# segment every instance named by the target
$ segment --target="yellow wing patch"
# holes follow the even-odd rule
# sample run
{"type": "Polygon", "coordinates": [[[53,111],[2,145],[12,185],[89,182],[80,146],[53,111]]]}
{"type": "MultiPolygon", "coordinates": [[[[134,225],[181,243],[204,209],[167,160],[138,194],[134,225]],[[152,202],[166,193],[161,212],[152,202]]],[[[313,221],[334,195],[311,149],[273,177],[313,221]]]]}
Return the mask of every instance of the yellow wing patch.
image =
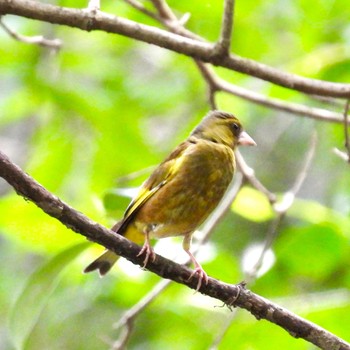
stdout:
{"type": "Polygon", "coordinates": [[[177,173],[183,162],[185,157],[184,152],[187,148],[188,145],[184,143],[181,148],[181,152],[177,151],[172,154],[162,163],[158,167],[151,175],[148,180],[144,183],[140,189],[138,194],[130,204],[126,210],[122,223],[118,229],[118,232],[122,234],[128,224],[132,219],[138,210],[162,187],[170,181],[177,173]]]}
{"type": "Polygon", "coordinates": [[[143,205],[148,199],[164,185],[165,185],[166,181],[165,180],[158,184],[157,186],[150,190],[147,188],[142,187],[139,192],[135,199],[130,203],[124,215],[124,221],[127,221],[129,217],[143,205]]]}

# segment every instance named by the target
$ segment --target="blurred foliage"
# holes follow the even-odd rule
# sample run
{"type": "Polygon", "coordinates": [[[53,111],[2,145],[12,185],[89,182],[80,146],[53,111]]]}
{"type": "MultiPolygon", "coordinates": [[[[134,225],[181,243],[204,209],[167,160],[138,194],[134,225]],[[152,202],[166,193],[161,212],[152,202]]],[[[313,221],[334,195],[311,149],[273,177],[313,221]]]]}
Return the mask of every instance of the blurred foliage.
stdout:
{"type": "MultiPolygon", "coordinates": [[[[116,35],[95,32],[91,33],[6,15],[4,22],[21,34],[63,39],[64,45],[60,52],[54,53],[45,48],[16,42],[0,30],[0,148],[30,174],[56,195],[93,219],[109,226],[121,217],[128,202],[125,189],[138,186],[161,159],[187,135],[209,108],[205,84],[191,59],[165,50],[116,35]]],[[[312,132],[317,130],[318,140],[315,157],[298,197],[280,226],[272,250],[272,258],[266,272],[250,287],[253,291],[273,300],[349,341],[350,307],[349,293],[350,283],[350,188],[349,165],[332,153],[332,147],[344,147],[344,131],[341,125],[323,123],[264,108],[223,93],[218,93],[218,107],[236,113],[258,144],[257,149],[241,150],[257,176],[270,191],[282,193],[290,189],[302,166],[312,132]]],[[[102,249],[93,246],[74,260],[83,239],[18,196],[1,181],[0,224],[1,283],[0,288],[0,349],[85,349],[108,349],[110,342],[117,339],[120,331],[113,328],[124,312],[150,291],[159,278],[121,261],[109,276],[99,280],[96,274],[82,275],[81,270],[102,249]],[[70,260],[69,268],[61,271],[70,260]]],[[[236,3],[232,49],[235,53],[305,76],[342,82],[350,81],[350,8],[346,0],[248,1],[236,3]]],[[[222,331],[230,312],[216,301],[177,285],[171,285],[137,318],[129,349],[206,349],[222,331]]],[[[251,247],[261,246],[274,216],[265,198],[246,186],[231,210],[216,228],[210,243],[200,251],[205,269],[212,276],[234,284],[244,279],[244,258],[251,247]]],[[[281,329],[264,321],[258,322],[245,311],[238,310],[235,319],[220,343],[219,349],[311,349],[304,340],[296,340],[281,329]]],[[[222,1],[168,1],[177,14],[191,13],[188,28],[214,42],[219,34],[222,12],[222,1]]],[[[229,81],[265,94],[287,100],[342,111],[342,104],[328,104],[247,76],[217,68],[217,73],[229,81]]],[[[120,0],[101,4],[104,11],[152,25],[159,25],[120,0]]],[[[181,248],[180,241],[168,239],[156,246],[163,255],[181,248]]],[[[61,6],[84,7],[87,2],[66,0],[55,2],[61,6]]]]}

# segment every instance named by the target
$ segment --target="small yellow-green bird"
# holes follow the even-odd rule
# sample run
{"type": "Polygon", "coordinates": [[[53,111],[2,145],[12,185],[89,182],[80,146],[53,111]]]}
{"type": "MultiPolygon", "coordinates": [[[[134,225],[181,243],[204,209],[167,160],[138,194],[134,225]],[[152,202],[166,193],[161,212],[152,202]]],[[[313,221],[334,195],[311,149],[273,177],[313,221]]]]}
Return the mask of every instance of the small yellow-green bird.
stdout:
{"type": "MultiPolygon", "coordinates": [[[[150,244],[150,238],[161,238],[173,236],[183,236],[183,248],[189,256],[195,267],[191,277],[198,273],[198,280],[197,291],[200,288],[203,280],[208,284],[208,276],[191,252],[190,247],[192,235],[196,228],[208,217],[218,204],[224,195],[231,181],[235,171],[235,159],[234,150],[239,145],[257,145],[254,141],[243,129],[238,119],[231,114],[215,110],[208,113],[185,141],[179,144],[174,150],[153,172],[140,188],[138,193],[126,209],[123,219],[113,226],[112,230],[138,244],[144,243],[139,255],[145,254],[144,265],[145,267],[150,259],[155,260],[155,254],[150,244]]],[[[113,251],[106,250],[103,254],[85,268],[84,272],[99,270],[100,275],[105,275],[119,258],[113,251]]]]}

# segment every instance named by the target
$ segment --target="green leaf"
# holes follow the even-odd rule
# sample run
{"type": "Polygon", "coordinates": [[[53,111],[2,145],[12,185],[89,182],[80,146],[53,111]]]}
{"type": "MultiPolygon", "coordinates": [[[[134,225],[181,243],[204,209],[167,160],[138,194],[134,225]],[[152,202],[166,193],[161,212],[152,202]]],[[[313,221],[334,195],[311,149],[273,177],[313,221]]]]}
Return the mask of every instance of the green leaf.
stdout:
{"type": "Polygon", "coordinates": [[[12,309],[9,319],[9,328],[12,341],[16,349],[24,349],[26,341],[27,341],[50,297],[60,281],[62,270],[83,251],[91,244],[88,242],[84,242],[70,247],[59,253],[46,263],[37,269],[30,277],[19,296],[12,309]]]}

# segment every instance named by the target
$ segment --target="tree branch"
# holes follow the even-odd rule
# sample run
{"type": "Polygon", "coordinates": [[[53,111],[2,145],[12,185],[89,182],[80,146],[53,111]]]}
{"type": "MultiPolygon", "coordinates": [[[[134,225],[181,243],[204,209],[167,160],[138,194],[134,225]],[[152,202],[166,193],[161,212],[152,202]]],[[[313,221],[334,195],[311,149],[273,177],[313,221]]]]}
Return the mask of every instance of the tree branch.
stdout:
{"type": "Polygon", "coordinates": [[[11,14],[52,23],[59,24],[82,29],[87,31],[100,30],[110,33],[120,34],[131,38],[155,45],[207,62],[259,78],[287,88],[293,89],[305,93],[325,96],[350,98],[350,84],[335,83],[302,77],[294,74],[284,72],[264,64],[232,54],[218,59],[215,55],[215,45],[207,43],[202,41],[194,40],[153,27],[101,12],[94,13],[90,11],[55,6],[38,2],[31,0],[0,0],[0,15],[11,14]]]}
{"type": "Polygon", "coordinates": [[[339,113],[332,112],[326,109],[311,107],[296,103],[284,101],[276,98],[271,98],[267,97],[262,94],[232,84],[217,76],[214,71],[209,65],[199,61],[196,61],[197,65],[210,88],[213,92],[222,91],[228,93],[263,106],[274,109],[284,111],[284,112],[307,117],[317,120],[338,123],[344,123],[344,117],[339,113]]]}
{"type": "Polygon", "coordinates": [[[337,148],[334,148],[333,150],[335,154],[347,162],[350,163],[350,139],[348,127],[349,127],[348,115],[350,104],[350,99],[348,99],[345,104],[343,116],[344,132],[344,136],[345,140],[344,144],[346,151],[347,152],[342,151],[337,148]]]}
{"type": "Polygon", "coordinates": [[[115,350],[121,348],[120,344],[124,345],[124,349],[126,345],[128,339],[124,341],[126,333],[128,336],[132,330],[132,326],[133,326],[137,316],[155,299],[169,286],[172,281],[170,280],[162,280],[156,284],[151,291],[150,291],[136,304],[124,313],[116,324],[114,324],[114,328],[119,329],[123,329],[119,339],[112,344],[111,350],[115,350]]]}
{"type": "Polygon", "coordinates": [[[230,50],[232,33],[233,27],[234,5],[234,0],[224,0],[224,8],[221,28],[220,37],[215,47],[216,53],[219,57],[221,56],[225,56],[229,55],[230,50]]]}
{"type": "Polygon", "coordinates": [[[160,17],[169,21],[176,21],[177,23],[177,19],[166,2],[167,1],[159,0],[151,0],[158,12],[160,17]]]}
{"type": "Polygon", "coordinates": [[[348,115],[350,103],[350,99],[349,98],[346,102],[344,110],[344,125],[345,143],[345,147],[347,151],[348,159],[349,164],[350,162],[350,139],[348,127],[348,115]]]}
{"type": "Polygon", "coordinates": [[[236,161],[239,169],[242,173],[247,181],[255,188],[266,196],[270,203],[273,204],[275,203],[277,199],[275,194],[271,192],[259,181],[255,175],[255,172],[253,168],[249,167],[247,163],[245,161],[239,150],[235,150],[236,161]]]}
{"type": "Polygon", "coordinates": [[[124,0],[124,1],[137,10],[141,12],[147,16],[152,18],[159,22],[160,18],[157,14],[156,14],[149,10],[144,7],[139,1],[135,0],[124,0]]]}
{"type": "Polygon", "coordinates": [[[47,47],[52,49],[59,50],[60,49],[62,45],[62,41],[59,39],[47,39],[40,35],[41,36],[33,36],[31,37],[22,35],[16,32],[9,27],[2,21],[1,16],[0,17],[0,25],[4,30],[6,32],[14,39],[21,42],[28,44],[41,45],[39,46],[47,47]]]}
{"type": "MultiPolygon", "coordinates": [[[[91,220],[65,203],[57,197],[53,195],[16,165],[10,161],[7,156],[0,152],[0,174],[15,190],[18,194],[31,201],[49,215],[57,219],[63,224],[74,231],[81,234],[90,240],[100,244],[136,264],[143,266],[143,256],[137,256],[140,250],[139,246],[99,224],[91,220]]],[[[238,285],[232,285],[221,282],[210,277],[208,284],[201,285],[200,292],[222,301],[226,304],[236,306],[247,310],[258,319],[265,319],[280,326],[295,337],[300,337],[324,349],[350,350],[350,344],[318,326],[265,299],[238,285]]],[[[186,267],[175,263],[157,254],[155,261],[148,263],[147,269],[160,276],[188,286],[195,290],[197,285],[197,276],[188,281],[192,271],[186,267]]]]}
{"type": "Polygon", "coordinates": [[[87,10],[92,12],[92,14],[96,14],[100,9],[100,0],[89,0],[88,3],[87,10]]]}

